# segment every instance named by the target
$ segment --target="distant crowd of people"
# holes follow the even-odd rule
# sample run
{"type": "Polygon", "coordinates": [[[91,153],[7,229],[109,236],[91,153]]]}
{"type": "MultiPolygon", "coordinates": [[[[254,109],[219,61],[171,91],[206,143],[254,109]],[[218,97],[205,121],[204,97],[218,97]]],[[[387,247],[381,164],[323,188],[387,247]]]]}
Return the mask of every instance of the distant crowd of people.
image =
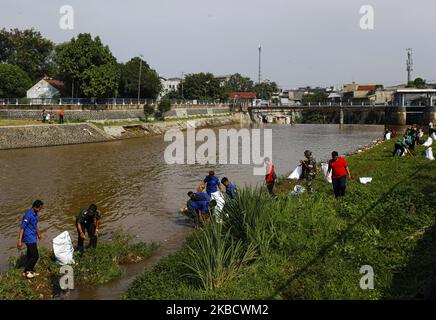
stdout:
{"type": "MultiPolygon", "coordinates": [[[[52,108],[49,110],[43,109],[42,114],[42,122],[45,123],[51,124],[55,122],[55,114],[52,108]]],[[[58,122],[59,124],[63,124],[64,122],[64,116],[65,112],[63,108],[62,108],[57,111],[58,118],[58,122]]]]}

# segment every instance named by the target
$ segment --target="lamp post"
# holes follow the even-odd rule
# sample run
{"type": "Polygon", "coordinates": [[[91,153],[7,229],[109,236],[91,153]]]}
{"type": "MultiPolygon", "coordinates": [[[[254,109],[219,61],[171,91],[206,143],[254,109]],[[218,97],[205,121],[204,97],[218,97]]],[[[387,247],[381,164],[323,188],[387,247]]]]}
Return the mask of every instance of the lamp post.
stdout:
{"type": "Polygon", "coordinates": [[[139,55],[140,59],[140,65],[139,72],[138,89],[138,104],[140,104],[139,99],[140,101],[140,91],[141,81],[142,65],[142,61],[143,55],[141,54],[139,55]]]}

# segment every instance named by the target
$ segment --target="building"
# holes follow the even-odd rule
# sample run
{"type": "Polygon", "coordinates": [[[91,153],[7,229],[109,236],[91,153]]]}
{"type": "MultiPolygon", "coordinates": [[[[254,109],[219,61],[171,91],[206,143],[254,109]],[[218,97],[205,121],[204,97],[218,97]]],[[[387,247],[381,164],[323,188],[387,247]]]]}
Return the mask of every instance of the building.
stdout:
{"type": "Polygon", "coordinates": [[[425,89],[407,88],[402,89],[398,89],[394,92],[393,97],[393,104],[401,106],[436,106],[436,89],[425,89]]]}
{"type": "Polygon", "coordinates": [[[305,93],[305,90],[295,89],[297,90],[285,90],[281,93],[280,97],[280,101],[282,105],[292,106],[296,106],[301,105],[303,97],[305,93]]]}
{"type": "Polygon", "coordinates": [[[369,97],[375,94],[377,90],[383,90],[383,85],[373,84],[367,84],[363,85],[354,83],[350,84],[345,84],[343,88],[343,102],[348,103],[353,103],[357,104],[364,103],[369,103],[371,102],[369,97]]]}
{"type": "Polygon", "coordinates": [[[162,85],[162,90],[159,96],[159,98],[161,98],[171,92],[175,92],[179,89],[178,88],[182,81],[182,79],[180,78],[175,77],[169,78],[160,77],[160,78],[162,85]]]}
{"type": "Polygon", "coordinates": [[[257,96],[255,92],[230,92],[229,95],[229,99],[232,106],[234,108],[244,109],[250,106],[255,106],[256,104],[256,100],[257,96]]]}
{"type": "Polygon", "coordinates": [[[220,82],[220,86],[225,86],[227,82],[231,79],[232,75],[218,75],[220,76],[215,76],[216,79],[220,82]]]}
{"type": "Polygon", "coordinates": [[[43,101],[50,99],[60,98],[61,96],[65,96],[65,86],[63,82],[59,80],[52,79],[47,77],[45,77],[33,86],[28,90],[26,95],[28,99],[32,99],[32,103],[38,103],[37,99],[43,101]]]}

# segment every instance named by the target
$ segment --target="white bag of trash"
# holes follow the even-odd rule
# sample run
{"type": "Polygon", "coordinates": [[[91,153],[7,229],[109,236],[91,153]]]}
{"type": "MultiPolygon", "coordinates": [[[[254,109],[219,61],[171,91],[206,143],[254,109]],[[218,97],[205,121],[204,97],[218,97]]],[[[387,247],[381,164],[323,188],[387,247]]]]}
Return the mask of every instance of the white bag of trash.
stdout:
{"type": "Polygon", "coordinates": [[[299,180],[301,177],[303,173],[302,165],[299,165],[290,175],[288,178],[288,179],[299,180]]]}
{"type": "Polygon", "coordinates": [[[358,180],[360,180],[360,183],[365,184],[372,182],[372,179],[374,178],[370,177],[362,177],[358,180]]]}
{"type": "Polygon", "coordinates": [[[389,131],[387,134],[386,132],[385,139],[386,140],[390,140],[391,138],[391,134],[389,131]]]}
{"type": "Polygon", "coordinates": [[[432,139],[436,141],[436,134],[434,131],[431,136],[432,139]]]}
{"type": "Polygon", "coordinates": [[[53,251],[58,263],[61,265],[65,265],[74,264],[75,262],[73,257],[74,249],[70,236],[68,231],[66,231],[61,234],[55,238],[53,240],[53,251]]]}
{"type": "Polygon", "coordinates": [[[300,185],[296,185],[294,188],[294,190],[288,194],[291,196],[299,195],[305,192],[305,188],[304,187],[300,185]]]}
{"type": "Polygon", "coordinates": [[[426,159],[431,160],[435,160],[432,149],[431,147],[427,149],[426,152],[426,159]]]}
{"type": "Polygon", "coordinates": [[[425,147],[430,147],[432,145],[433,141],[433,140],[430,136],[427,141],[422,145],[425,147]]]}
{"type": "Polygon", "coordinates": [[[331,174],[333,173],[329,172],[331,173],[327,176],[328,169],[329,165],[326,163],[322,163],[322,170],[325,178],[327,182],[332,183],[332,179],[331,174]]]}

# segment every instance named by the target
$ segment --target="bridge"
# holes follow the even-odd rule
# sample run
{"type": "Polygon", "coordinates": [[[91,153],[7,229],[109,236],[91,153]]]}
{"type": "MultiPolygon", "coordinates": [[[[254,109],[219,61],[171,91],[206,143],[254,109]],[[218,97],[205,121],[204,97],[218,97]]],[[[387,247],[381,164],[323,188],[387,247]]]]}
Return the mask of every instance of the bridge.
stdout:
{"type": "Polygon", "coordinates": [[[252,122],[258,122],[259,114],[268,114],[279,118],[290,116],[293,123],[296,112],[336,113],[339,113],[339,124],[344,126],[344,116],[345,112],[360,113],[368,112],[383,113],[385,117],[385,126],[392,128],[401,128],[408,124],[408,114],[411,119],[414,114],[413,120],[418,119],[417,124],[422,125],[427,125],[430,121],[436,124],[436,105],[417,106],[397,105],[382,105],[364,104],[358,105],[354,104],[334,104],[331,103],[327,104],[309,105],[287,106],[270,105],[268,106],[253,106],[243,107],[234,111],[248,114],[252,122]]]}

